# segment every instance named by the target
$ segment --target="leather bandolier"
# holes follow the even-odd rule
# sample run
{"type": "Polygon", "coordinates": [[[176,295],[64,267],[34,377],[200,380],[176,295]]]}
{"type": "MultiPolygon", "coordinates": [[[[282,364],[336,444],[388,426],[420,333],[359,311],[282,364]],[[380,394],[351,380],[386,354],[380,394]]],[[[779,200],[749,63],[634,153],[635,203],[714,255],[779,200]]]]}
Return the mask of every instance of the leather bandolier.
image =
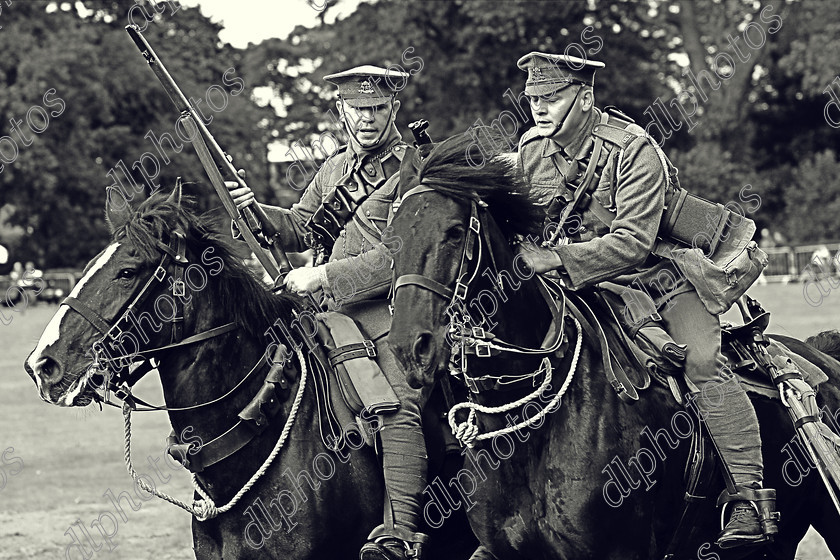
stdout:
{"type": "MultiPolygon", "coordinates": [[[[304,241],[317,253],[316,264],[324,263],[330,255],[338,238],[364,201],[375,191],[384,185],[388,178],[398,171],[407,145],[401,142],[397,142],[377,155],[359,159],[354,164],[351,158],[343,156],[340,162],[325,161],[325,165],[332,163],[333,167],[327,180],[330,187],[323,196],[321,205],[305,224],[309,231],[304,241]]],[[[387,212],[382,216],[373,217],[384,222],[387,218],[387,212]]]]}

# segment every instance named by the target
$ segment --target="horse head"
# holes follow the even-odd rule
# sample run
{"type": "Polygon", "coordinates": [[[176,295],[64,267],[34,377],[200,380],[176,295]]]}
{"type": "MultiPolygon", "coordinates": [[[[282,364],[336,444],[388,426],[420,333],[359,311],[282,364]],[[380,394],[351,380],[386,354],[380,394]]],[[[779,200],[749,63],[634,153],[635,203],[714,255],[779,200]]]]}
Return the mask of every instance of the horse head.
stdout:
{"type": "Polygon", "coordinates": [[[98,398],[96,388],[105,389],[116,380],[128,379],[130,366],[147,351],[163,347],[199,330],[214,327],[209,307],[238,325],[254,330],[261,328],[258,319],[248,318],[243,301],[258,300],[257,307],[274,307],[273,299],[251,276],[219,234],[191,210],[191,200],[182,196],[180,183],[170,194],[158,192],[134,207],[116,191],[110,191],[105,208],[111,235],[110,244],[87,264],[82,277],[48,324],[36,347],[25,361],[25,369],[37,384],[42,400],[61,406],[85,406],[98,398]]]}
{"type": "MultiPolygon", "coordinates": [[[[532,294],[527,290],[519,292],[521,283],[516,276],[534,276],[514,256],[510,243],[515,238],[536,233],[542,224],[543,211],[532,202],[520,175],[506,158],[484,159],[479,166],[470,155],[471,136],[462,134],[439,144],[420,165],[416,177],[401,179],[399,207],[392,223],[394,234],[400,238],[402,247],[394,256],[394,315],[389,341],[399,360],[408,373],[409,384],[416,387],[429,384],[449,365],[454,332],[472,326],[492,331],[499,324],[493,317],[501,304],[532,294]],[[518,264],[523,275],[513,274],[518,264]]],[[[527,329],[509,333],[511,338],[521,340],[533,334],[527,329]]]]}

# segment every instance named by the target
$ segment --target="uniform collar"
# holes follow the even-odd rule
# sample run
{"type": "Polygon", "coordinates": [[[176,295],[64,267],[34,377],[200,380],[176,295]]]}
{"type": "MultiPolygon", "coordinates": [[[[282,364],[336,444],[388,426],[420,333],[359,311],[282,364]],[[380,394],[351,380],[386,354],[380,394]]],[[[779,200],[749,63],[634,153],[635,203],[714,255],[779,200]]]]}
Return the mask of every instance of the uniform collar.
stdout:
{"type": "Polygon", "coordinates": [[[581,159],[587,155],[593,143],[592,138],[592,129],[596,122],[599,122],[601,113],[597,108],[593,108],[586,123],[581,129],[581,133],[566,146],[562,146],[550,137],[544,145],[543,157],[549,157],[555,154],[560,153],[568,159],[581,159]]]}
{"type": "Polygon", "coordinates": [[[362,148],[356,139],[351,135],[349,140],[347,154],[353,159],[360,162],[370,156],[375,156],[388,150],[403,139],[402,137],[394,124],[392,123],[389,130],[384,136],[383,140],[378,147],[370,149],[362,148]]]}

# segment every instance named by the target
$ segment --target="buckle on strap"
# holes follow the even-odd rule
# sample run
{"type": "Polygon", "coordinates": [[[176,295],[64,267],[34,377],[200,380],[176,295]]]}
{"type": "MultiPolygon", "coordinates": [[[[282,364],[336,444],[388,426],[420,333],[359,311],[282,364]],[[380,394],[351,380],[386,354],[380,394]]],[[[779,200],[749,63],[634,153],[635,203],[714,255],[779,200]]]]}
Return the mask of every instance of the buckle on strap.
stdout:
{"type": "Polygon", "coordinates": [[[166,276],[166,271],[164,267],[159,265],[153,274],[153,276],[157,281],[162,282],[166,276]]]}
{"type": "Polygon", "coordinates": [[[466,298],[468,288],[467,284],[461,283],[463,282],[458,281],[454,293],[454,297],[461,300],[465,300],[466,298]]]}
{"type": "Polygon", "coordinates": [[[179,279],[174,281],[172,288],[173,296],[180,297],[185,297],[185,282],[179,279]]]}
{"type": "Polygon", "coordinates": [[[491,354],[491,349],[489,343],[476,343],[475,348],[476,356],[480,358],[491,357],[492,353],[491,354]]]}
{"type": "Polygon", "coordinates": [[[373,341],[366,338],[363,342],[366,351],[369,358],[375,358],[377,354],[375,345],[373,341]]]}
{"type": "Polygon", "coordinates": [[[474,215],[473,214],[470,218],[469,229],[476,233],[477,235],[480,231],[480,222],[478,218],[474,215]]]}

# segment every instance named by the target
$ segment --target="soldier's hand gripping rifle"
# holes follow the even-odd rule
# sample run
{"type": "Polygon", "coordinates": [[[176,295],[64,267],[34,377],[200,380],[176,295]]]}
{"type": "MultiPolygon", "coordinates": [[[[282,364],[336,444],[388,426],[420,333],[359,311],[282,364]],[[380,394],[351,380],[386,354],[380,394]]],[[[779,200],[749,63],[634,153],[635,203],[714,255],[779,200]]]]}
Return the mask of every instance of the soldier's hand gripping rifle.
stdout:
{"type": "Polygon", "coordinates": [[[275,282],[275,287],[280,286],[284,277],[292,268],[286,255],[277,239],[277,231],[273,227],[259,204],[253,204],[240,211],[234,203],[229,191],[224,184],[224,178],[238,182],[241,188],[247,186],[225,153],[218,144],[145,38],[136,25],[128,25],[125,29],[137,46],[180,114],[179,118],[188,130],[192,144],[226,211],[238,228],[244,239],[259,261],[275,282]],[[268,248],[276,263],[264,252],[263,248],[268,248]]]}

